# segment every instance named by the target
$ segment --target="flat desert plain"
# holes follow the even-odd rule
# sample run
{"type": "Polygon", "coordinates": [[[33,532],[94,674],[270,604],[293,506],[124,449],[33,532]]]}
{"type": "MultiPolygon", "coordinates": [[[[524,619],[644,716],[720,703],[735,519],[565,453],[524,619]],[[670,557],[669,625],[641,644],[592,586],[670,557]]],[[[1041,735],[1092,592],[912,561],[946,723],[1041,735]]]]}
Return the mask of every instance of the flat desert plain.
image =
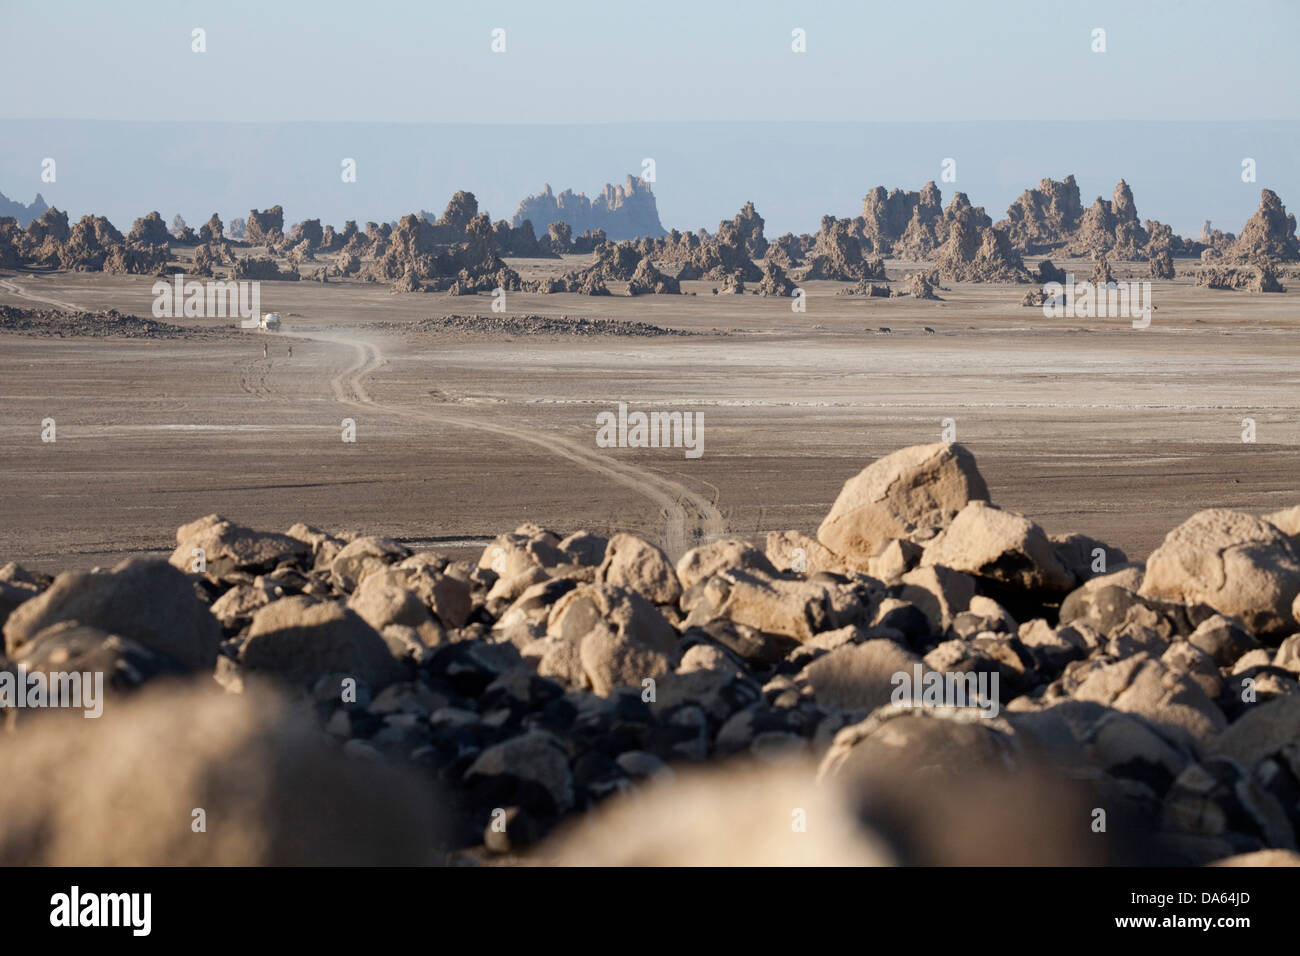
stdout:
{"type": "MultiPolygon", "coordinates": [[[[354,530],[467,556],[499,533],[529,521],[558,530],[632,531],[663,544],[672,556],[719,534],[757,538],[774,529],[815,530],[845,481],[875,458],[908,445],[942,440],[945,418],[975,455],[996,503],[1031,516],[1051,532],[1083,531],[1143,559],[1185,516],[1211,505],[1262,513],[1300,503],[1300,293],[1258,294],[1197,288],[1181,277],[1152,285],[1153,321],[1140,331],[1127,318],[1053,319],[1019,303],[1027,286],[958,284],[939,290],[942,301],[836,296],[843,283],[809,282],[806,312],[792,312],[790,299],[713,294],[708,282],[683,282],[683,296],[595,297],[510,293],[505,315],[492,315],[490,295],[394,294],[381,284],[263,282],[260,306],[285,318],[281,333],[240,330],[232,319],[163,320],[226,331],[206,337],[147,339],[0,334],[0,559],[51,572],[109,564],[129,555],[170,552],[177,525],[212,512],[258,528],[283,529],[300,520],[335,532],[354,530]],[[596,416],[623,403],[633,411],[702,412],[703,456],[689,459],[681,448],[598,448],[596,416]],[[543,336],[422,329],[415,323],[447,314],[606,318],[684,331],[689,335],[543,336]],[[40,440],[46,418],[56,421],[56,442],[40,440]],[[343,419],[355,420],[356,442],[342,441],[343,419]],[[1255,422],[1255,442],[1243,441],[1244,418],[1255,422]]],[[[60,307],[151,315],[153,278],[25,271],[0,277],[0,304],[32,308],[60,307]]],[[[581,267],[588,258],[510,261],[525,278],[581,267]]],[[[1118,266],[1118,278],[1143,276],[1145,263],[1118,266]]],[[[1066,270],[1086,278],[1092,263],[1066,263],[1066,270]]],[[[903,275],[908,264],[889,263],[891,277],[903,275]]]]}

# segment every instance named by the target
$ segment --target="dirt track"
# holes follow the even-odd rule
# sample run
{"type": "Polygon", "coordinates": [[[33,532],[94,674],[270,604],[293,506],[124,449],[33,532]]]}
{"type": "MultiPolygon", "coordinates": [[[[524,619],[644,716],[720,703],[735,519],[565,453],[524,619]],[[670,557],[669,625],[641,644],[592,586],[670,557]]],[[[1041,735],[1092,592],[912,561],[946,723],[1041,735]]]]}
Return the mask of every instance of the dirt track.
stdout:
{"type": "Polygon", "coordinates": [[[336,398],[345,405],[415,420],[489,432],[525,445],[531,445],[572,462],[588,472],[623,486],[657,504],[664,516],[664,527],[659,542],[670,554],[681,554],[700,541],[720,536],[727,530],[725,521],[714,505],[682,483],[670,480],[636,464],[616,462],[602,456],[600,449],[590,448],[554,435],[546,436],[504,424],[484,422],[468,415],[426,408],[406,408],[376,401],[369,394],[365,380],[386,363],[378,346],[357,339],[317,337],[324,341],[353,349],[357,360],[331,381],[336,398]]]}
{"type": "MultiPolygon", "coordinates": [[[[176,525],[214,510],[262,528],[298,522],[398,536],[423,545],[461,551],[526,520],[566,530],[626,528],[660,540],[675,554],[700,536],[816,527],[843,481],[871,459],[906,444],[940,439],[943,418],[954,418],[958,439],[974,450],[998,503],[1032,515],[1051,531],[1084,530],[1142,557],[1186,514],[1210,504],[1267,511],[1299,501],[1300,347],[1296,343],[1297,295],[1263,296],[1194,289],[1183,279],[1157,285],[1153,327],[1139,333],[1118,320],[1051,322],[1017,304],[1024,288],[958,286],[938,302],[837,299],[838,283],[812,283],[808,314],[793,315],[786,300],[710,295],[705,283],[687,283],[698,296],[621,298],[511,295],[510,312],[635,320],[701,333],[688,338],[526,338],[361,332],[360,325],[487,309],[487,300],[391,294],[364,284],[265,283],[262,303],[287,317],[284,335],[251,333],[201,341],[62,340],[0,335],[0,481],[0,556],[50,570],[104,563],[126,554],[169,549],[176,525]],[[687,461],[680,449],[601,449],[595,445],[595,416],[623,402],[633,408],[704,412],[704,457],[687,461]],[[40,443],[40,421],[57,419],[58,442],[40,443]],[[357,444],[339,440],[344,416],[357,420],[357,444]],[[1242,418],[1256,420],[1257,442],[1241,442],[1242,418]]],[[[25,305],[12,283],[41,303],[149,315],[148,278],[58,274],[6,277],[0,303],[25,305]]]]}

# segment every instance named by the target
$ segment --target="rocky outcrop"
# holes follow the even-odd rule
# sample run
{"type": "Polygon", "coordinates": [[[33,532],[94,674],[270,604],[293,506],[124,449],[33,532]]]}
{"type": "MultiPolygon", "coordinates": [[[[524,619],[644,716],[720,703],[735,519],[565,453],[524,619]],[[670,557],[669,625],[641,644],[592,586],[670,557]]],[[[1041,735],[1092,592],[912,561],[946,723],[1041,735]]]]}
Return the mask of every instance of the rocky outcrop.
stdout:
{"type": "Polygon", "coordinates": [[[863,200],[859,229],[864,248],[869,252],[906,258],[924,259],[943,242],[941,192],[932,180],[919,192],[896,189],[887,192],[883,186],[878,186],[868,192],[863,200]]]}
{"type": "Polygon", "coordinates": [[[263,257],[244,256],[236,259],[233,265],[232,278],[239,280],[278,281],[298,281],[301,277],[297,270],[291,269],[282,271],[273,257],[263,257]]]}
{"type": "Polygon", "coordinates": [[[244,239],[251,245],[274,245],[283,238],[284,213],[281,207],[277,205],[261,212],[255,209],[250,210],[246,222],[244,239]]]}
{"type": "Polygon", "coordinates": [[[954,217],[947,239],[936,253],[932,273],[937,280],[949,281],[1029,283],[1033,281],[1023,262],[1021,255],[1012,246],[1007,234],[998,228],[978,225],[982,210],[974,209],[967,214],[954,217]]]}
{"type": "Polygon", "coordinates": [[[324,232],[319,219],[306,219],[293,226],[286,243],[292,247],[303,247],[305,251],[314,251],[322,248],[324,244],[324,232]]]}
{"type": "Polygon", "coordinates": [[[125,238],[105,217],[85,216],[68,231],[66,215],[52,209],[28,226],[28,235],[14,234],[17,257],[23,263],[80,272],[99,271],[122,274],[154,274],[162,270],[170,257],[166,228],[156,213],[137,221],[133,239],[125,238]],[[156,229],[161,229],[162,243],[154,245],[142,239],[160,237],[156,229]]]}
{"type": "Polygon", "coordinates": [[[1064,246],[1079,227],[1083,213],[1078,185],[1073,175],[1068,175],[1060,182],[1045,177],[1037,187],[1026,190],[1007,210],[1007,219],[997,224],[999,228],[1004,229],[1013,247],[1024,253],[1035,254],[1054,250],[1064,246]]]}
{"type": "Polygon", "coordinates": [[[715,237],[701,239],[697,236],[683,236],[679,245],[663,250],[666,261],[683,261],[678,273],[679,280],[700,279],[714,281],[733,280],[758,282],[763,275],[749,255],[744,235],[731,223],[724,223],[715,237]]]}
{"type": "Polygon", "coordinates": [[[768,258],[762,263],[762,277],[759,282],[756,291],[761,296],[770,296],[787,297],[794,294],[795,285],[775,260],[768,258]]]}
{"type": "Polygon", "coordinates": [[[883,262],[878,259],[869,262],[865,259],[862,241],[854,234],[852,221],[826,217],[816,238],[816,242],[800,275],[800,281],[816,280],[853,281],[876,278],[883,279],[883,262]]]}
{"type": "MultiPolygon", "coordinates": [[[[757,212],[752,201],[745,204],[730,223],[744,246],[747,254],[752,259],[762,259],[767,255],[768,243],[763,233],[764,220],[757,212]]],[[[721,223],[719,231],[727,224],[721,223]]]]}
{"type": "Polygon", "coordinates": [[[1148,234],[1139,221],[1131,189],[1122,178],[1115,187],[1112,200],[1108,202],[1099,197],[1082,215],[1077,233],[1071,240],[1071,249],[1075,254],[1096,258],[1104,255],[1123,260],[1145,259],[1148,234]]]}
{"type": "Polygon", "coordinates": [[[1149,274],[1154,279],[1169,280],[1175,278],[1175,270],[1171,254],[1166,250],[1153,255],[1150,259],[1149,274]]]}
{"type": "Polygon", "coordinates": [[[648,257],[641,259],[628,283],[627,291],[629,295],[658,294],[680,294],[680,285],[677,279],[664,274],[656,269],[648,257]]]}
{"type": "Polygon", "coordinates": [[[1288,213],[1277,194],[1268,189],[1262,189],[1260,204],[1254,215],[1245,224],[1240,235],[1226,255],[1233,261],[1264,265],[1272,263],[1297,261],[1300,257],[1300,244],[1297,240],[1295,215],[1288,213]]]}
{"type": "Polygon", "coordinates": [[[562,221],[568,224],[574,233],[601,230],[612,240],[625,240],[640,237],[658,237],[666,234],[659,220],[655,199],[650,184],[629,174],[623,186],[606,185],[600,194],[591,200],[584,194],[566,190],[556,195],[548,184],[544,186],[542,192],[521,201],[512,220],[512,226],[519,227],[526,219],[536,223],[562,221]]]}
{"type": "Polygon", "coordinates": [[[127,238],[130,242],[148,245],[166,245],[172,237],[158,212],[154,211],[141,218],[135,220],[132,229],[127,238]]]}
{"type": "Polygon", "coordinates": [[[935,284],[924,272],[915,272],[908,276],[905,286],[905,292],[918,299],[939,301],[940,297],[935,293],[935,284]]]}
{"type": "Polygon", "coordinates": [[[19,201],[9,199],[0,192],[0,218],[13,218],[19,228],[25,228],[33,221],[41,216],[50,208],[39,192],[31,204],[24,204],[19,201]]]}
{"type": "Polygon", "coordinates": [[[1232,290],[1243,290],[1264,293],[1280,293],[1285,291],[1275,267],[1266,263],[1239,268],[1227,266],[1204,265],[1196,273],[1196,285],[1213,289],[1232,290]]]}
{"type": "Polygon", "coordinates": [[[199,240],[204,243],[208,243],[224,239],[224,229],[222,221],[217,213],[214,212],[209,220],[200,227],[199,234],[199,240]]]}

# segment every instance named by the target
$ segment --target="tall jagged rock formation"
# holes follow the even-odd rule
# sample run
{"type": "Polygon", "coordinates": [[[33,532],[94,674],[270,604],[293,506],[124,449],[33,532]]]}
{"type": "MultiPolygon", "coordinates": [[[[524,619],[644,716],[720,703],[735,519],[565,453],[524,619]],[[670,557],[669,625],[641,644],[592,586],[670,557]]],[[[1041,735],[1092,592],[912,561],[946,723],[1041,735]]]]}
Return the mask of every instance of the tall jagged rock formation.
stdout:
{"type": "Polygon", "coordinates": [[[1229,251],[1228,257],[1236,261],[1256,263],[1265,263],[1271,261],[1296,261],[1300,256],[1296,231],[1296,217],[1288,212],[1276,193],[1269,189],[1262,189],[1260,204],[1256,212],[1244,226],[1239,237],[1229,251]]]}
{"type": "Polygon", "coordinates": [[[41,194],[37,193],[32,203],[26,205],[19,201],[9,199],[0,192],[0,217],[11,217],[15,220],[18,227],[24,228],[44,213],[49,207],[41,194]]]}
{"type": "Polygon", "coordinates": [[[1013,245],[1024,253],[1036,254],[1051,251],[1064,246],[1078,229],[1083,213],[1078,185],[1072,173],[1060,182],[1045,177],[1036,188],[1027,189],[1008,209],[1008,218],[996,224],[1005,231],[1013,245]]]}
{"type": "Polygon", "coordinates": [[[511,222],[518,228],[526,218],[536,226],[559,221],[567,222],[575,235],[587,231],[603,230],[609,239],[616,241],[642,237],[660,237],[667,234],[660,221],[654,196],[650,185],[638,177],[628,175],[624,186],[606,185],[600,194],[591,200],[584,194],[567,190],[555,195],[548,183],[539,194],[525,198],[520,204],[511,222]]]}

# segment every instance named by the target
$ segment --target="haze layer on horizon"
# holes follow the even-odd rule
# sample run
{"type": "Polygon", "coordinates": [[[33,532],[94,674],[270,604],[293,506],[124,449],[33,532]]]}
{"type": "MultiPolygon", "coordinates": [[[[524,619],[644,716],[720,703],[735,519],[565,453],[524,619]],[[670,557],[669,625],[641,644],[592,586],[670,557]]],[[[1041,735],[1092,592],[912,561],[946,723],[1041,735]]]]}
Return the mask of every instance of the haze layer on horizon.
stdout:
{"type": "MultiPolygon", "coordinates": [[[[0,156],[0,193],[28,203],[36,193],[75,218],[87,213],[105,215],[125,231],[135,218],[157,209],[168,221],[178,212],[195,227],[215,211],[225,220],[280,203],[288,224],[312,217],[339,226],[347,219],[388,221],[421,209],[439,214],[455,189],[470,189],[493,219],[510,218],[522,197],[550,186],[595,194],[604,185],[641,172],[645,158],[655,159],[654,191],[665,228],[712,230],[751,199],[765,220],[767,236],[816,231],[822,215],[857,216],[864,192],[877,185],[915,190],[934,179],[947,202],[961,190],[998,221],[1020,192],[1047,177],[1077,176],[1085,206],[1098,196],[1108,199],[1121,177],[1132,187],[1140,217],[1169,223],[1180,235],[1195,236],[1205,218],[1224,230],[1237,232],[1258,204],[1260,187],[1274,188],[1286,203],[1300,203],[1300,123],[1018,122],[876,124],[824,123],[679,123],[570,126],[308,123],[266,124],[8,121],[3,124],[6,149],[0,156]],[[42,182],[42,160],[50,156],[58,163],[55,183],[42,182]],[[1257,182],[1242,181],[1242,158],[1254,159],[1257,182]],[[344,159],[356,160],[356,182],[342,181],[344,159]]],[[[540,235],[548,223],[533,223],[540,235]]]]}

